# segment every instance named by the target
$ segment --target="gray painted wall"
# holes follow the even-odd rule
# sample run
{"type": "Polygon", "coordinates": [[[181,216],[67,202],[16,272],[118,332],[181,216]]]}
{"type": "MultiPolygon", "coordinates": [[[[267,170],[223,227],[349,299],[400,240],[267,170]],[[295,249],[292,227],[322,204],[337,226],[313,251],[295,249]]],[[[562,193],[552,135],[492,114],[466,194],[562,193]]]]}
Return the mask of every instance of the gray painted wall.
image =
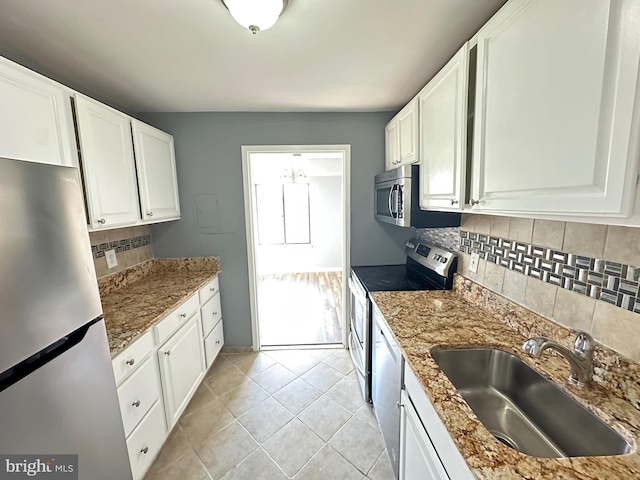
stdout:
{"type": "Polygon", "coordinates": [[[180,221],[156,225],[151,229],[156,257],[219,255],[222,269],[220,280],[226,346],[248,346],[252,344],[243,191],[241,145],[298,145],[351,144],[351,265],[404,263],[403,244],[415,231],[376,222],[373,212],[373,177],[384,169],[384,126],[393,114],[389,112],[367,113],[209,113],[162,113],[140,114],[140,119],[174,135],[182,217],[180,221]],[[205,234],[199,232],[196,223],[195,197],[200,194],[215,194],[225,212],[225,233],[205,234]]]}

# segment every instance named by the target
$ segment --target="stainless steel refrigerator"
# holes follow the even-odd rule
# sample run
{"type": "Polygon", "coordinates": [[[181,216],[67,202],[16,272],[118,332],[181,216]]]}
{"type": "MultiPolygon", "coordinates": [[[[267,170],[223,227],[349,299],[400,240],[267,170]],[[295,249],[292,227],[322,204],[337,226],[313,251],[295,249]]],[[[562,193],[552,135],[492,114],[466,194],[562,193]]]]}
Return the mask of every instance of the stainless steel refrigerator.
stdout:
{"type": "Polygon", "coordinates": [[[77,169],[0,158],[0,455],[78,455],[78,473],[80,479],[102,480],[131,479],[131,474],[109,351],[88,234],[79,174],[77,169]]]}

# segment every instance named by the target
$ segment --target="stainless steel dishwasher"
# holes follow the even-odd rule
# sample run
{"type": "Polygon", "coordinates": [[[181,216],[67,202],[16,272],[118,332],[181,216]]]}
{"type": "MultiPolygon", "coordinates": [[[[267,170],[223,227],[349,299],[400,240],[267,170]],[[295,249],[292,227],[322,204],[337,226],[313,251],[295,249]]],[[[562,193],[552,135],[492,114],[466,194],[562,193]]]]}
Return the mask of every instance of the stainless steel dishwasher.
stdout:
{"type": "Polygon", "coordinates": [[[391,332],[384,318],[375,305],[373,309],[372,356],[372,400],[375,414],[378,420],[389,454],[396,478],[398,478],[399,473],[400,421],[400,399],[402,382],[403,358],[400,349],[391,332]]]}

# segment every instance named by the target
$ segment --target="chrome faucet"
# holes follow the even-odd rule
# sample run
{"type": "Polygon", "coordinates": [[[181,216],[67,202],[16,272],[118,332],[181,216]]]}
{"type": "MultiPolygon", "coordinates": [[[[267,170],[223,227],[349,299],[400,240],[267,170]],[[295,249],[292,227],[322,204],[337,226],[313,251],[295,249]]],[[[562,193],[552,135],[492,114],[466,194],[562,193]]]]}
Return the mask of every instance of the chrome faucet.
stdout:
{"type": "Polygon", "coordinates": [[[524,342],[522,349],[529,354],[535,357],[539,357],[545,349],[552,349],[558,352],[569,362],[571,369],[569,377],[569,382],[582,386],[588,384],[591,380],[593,372],[593,362],[594,340],[590,335],[584,332],[578,332],[575,342],[573,351],[572,351],[558,343],[545,337],[533,337],[524,342]]]}

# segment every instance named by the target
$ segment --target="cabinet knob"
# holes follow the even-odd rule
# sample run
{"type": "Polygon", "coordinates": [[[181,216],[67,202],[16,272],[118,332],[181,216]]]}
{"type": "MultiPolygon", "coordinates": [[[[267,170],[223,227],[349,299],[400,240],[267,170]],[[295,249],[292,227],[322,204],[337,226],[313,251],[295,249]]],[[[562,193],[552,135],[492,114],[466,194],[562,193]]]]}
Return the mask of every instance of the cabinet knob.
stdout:
{"type": "Polygon", "coordinates": [[[478,205],[480,203],[479,200],[477,200],[471,199],[470,202],[469,202],[471,206],[478,205]]]}
{"type": "Polygon", "coordinates": [[[455,199],[451,199],[450,201],[452,206],[458,204],[459,202],[459,200],[455,199]]]}
{"type": "Polygon", "coordinates": [[[135,359],[133,358],[130,359],[125,362],[125,363],[130,366],[133,366],[135,362],[135,359]]]}
{"type": "Polygon", "coordinates": [[[168,356],[172,355],[171,354],[171,351],[165,351],[164,354],[168,356]]]}
{"type": "Polygon", "coordinates": [[[213,316],[217,316],[219,314],[217,313],[219,312],[216,311],[212,312],[212,314],[213,316]]]}
{"type": "Polygon", "coordinates": [[[140,406],[141,403],[140,400],[138,400],[134,402],[133,401],[132,406],[136,407],[136,408],[140,406]]]}
{"type": "Polygon", "coordinates": [[[211,287],[210,290],[210,292],[215,292],[215,287],[211,287]]]}
{"type": "Polygon", "coordinates": [[[216,340],[215,344],[217,345],[220,344],[220,340],[216,340]]]}
{"type": "Polygon", "coordinates": [[[145,447],[140,450],[141,453],[146,454],[147,454],[149,450],[148,446],[145,447]]]}
{"type": "Polygon", "coordinates": [[[181,313],[180,316],[182,318],[186,318],[187,314],[185,313],[181,313]]]}
{"type": "Polygon", "coordinates": [[[153,213],[154,212],[151,211],[147,212],[147,215],[150,217],[154,216],[153,215],[153,213]]]}
{"type": "Polygon", "coordinates": [[[101,224],[105,224],[106,222],[107,221],[103,218],[101,218],[96,221],[101,224]]]}

